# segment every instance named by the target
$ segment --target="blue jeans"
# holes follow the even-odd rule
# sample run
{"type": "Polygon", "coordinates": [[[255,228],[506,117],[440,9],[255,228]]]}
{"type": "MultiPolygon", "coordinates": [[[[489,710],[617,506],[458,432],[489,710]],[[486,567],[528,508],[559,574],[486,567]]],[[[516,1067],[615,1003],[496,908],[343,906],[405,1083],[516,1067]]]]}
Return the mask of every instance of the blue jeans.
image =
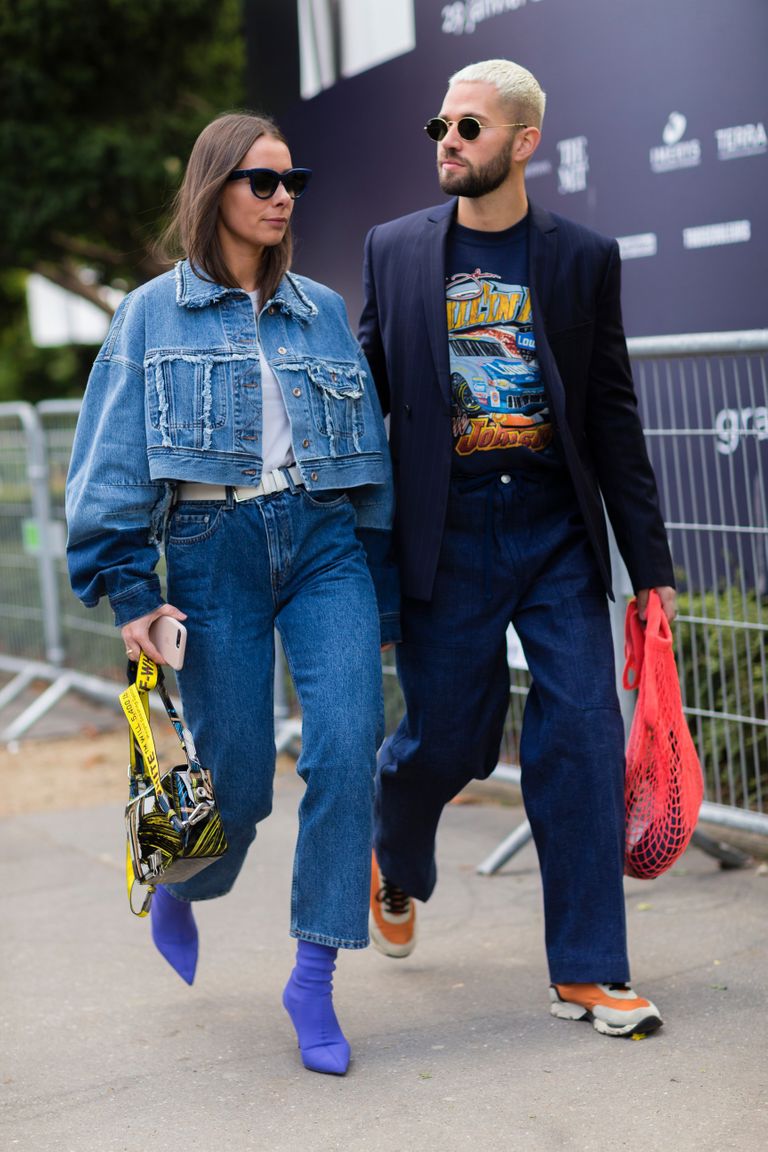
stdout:
{"type": "Polygon", "coordinates": [[[414,897],[428,899],[436,883],[435,836],[443,806],[473,778],[485,778],[496,765],[510,697],[505,632],[511,620],[520,638],[533,679],[525,709],[520,751],[523,795],[542,869],[547,953],[552,982],[617,982],[629,979],[623,888],[624,811],[624,733],[615,687],[614,657],[607,602],[570,481],[558,474],[519,472],[482,483],[453,480],[439,567],[432,601],[403,600],[402,611],[403,642],[397,650],[398,672],[406,702],[406,715],[379,755],[374,839],[383,874],[414,897]]]}
{"type": "Polygon", "coordinates": [[[290,935],[330,946],[360,948],[368,943],[367,927],[375,756],[382,729],[382,694],[378,610],[363,548],[355,536],[355,512],[346,495],[311,496],[301,487],[239,504],[231,500],[210,503],[182,502],[171,512],[166,541],[169,601],[188,613],[186,659],[178,678],[185,720],[192,730],[201,762],[211,771],[228,841],[227,854],[187,881],[168,887],[179,899],[201,900],[226,894],[236,880],[259,823],[271,812],[275,758],[273,709],[274,627],[278,628],[302,709],[302,752],[296,768],[306,786],[300,806],[291,900],[290,935]]]}

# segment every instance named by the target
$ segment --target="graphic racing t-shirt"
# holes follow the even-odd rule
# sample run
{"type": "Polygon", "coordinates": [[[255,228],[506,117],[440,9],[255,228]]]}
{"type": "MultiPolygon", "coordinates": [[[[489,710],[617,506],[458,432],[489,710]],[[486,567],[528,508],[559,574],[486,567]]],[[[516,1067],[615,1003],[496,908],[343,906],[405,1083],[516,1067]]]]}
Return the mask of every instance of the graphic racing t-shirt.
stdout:
{"type": "Polygon", "coordinates": [[[452,396],[452,425],[454,440],[453,472],[456,476],[505,471],[519,467],[557,467],[560,461],[553,444],[553,430],[536,354],[528,276],[528,223],[527,218],[503,232],[482,232],[454,223],[448,239],[446,293],[452,396]]]}

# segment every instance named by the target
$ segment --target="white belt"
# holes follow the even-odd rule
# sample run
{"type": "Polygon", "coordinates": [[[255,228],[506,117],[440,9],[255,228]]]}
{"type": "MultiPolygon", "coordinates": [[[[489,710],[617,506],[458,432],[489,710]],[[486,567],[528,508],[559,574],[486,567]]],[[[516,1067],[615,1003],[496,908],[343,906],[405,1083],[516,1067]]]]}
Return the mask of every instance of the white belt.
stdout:
{"type": "Polygon", "coordinates": [[[295,464],[287,468],[277,469],[263,475],[262,479],[256,487],[249,486],[239,487],[192,482],[181,482],[177,485],[176,494],[177,501],[215,501],[226,500],[228,491],[232,491],[235,502],[243,502],[265,495],[269,495],[286,490],[290,487],[289,477],[295,486],[303,486],[304,482],[298,465],[295,464]]]}

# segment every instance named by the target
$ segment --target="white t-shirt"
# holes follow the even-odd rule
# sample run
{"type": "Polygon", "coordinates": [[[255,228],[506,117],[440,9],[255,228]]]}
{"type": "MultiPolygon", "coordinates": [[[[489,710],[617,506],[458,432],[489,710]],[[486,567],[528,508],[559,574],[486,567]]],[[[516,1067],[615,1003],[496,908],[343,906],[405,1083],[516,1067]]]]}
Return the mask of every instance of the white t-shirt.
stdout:
{"type": "MultiPolygon", "coordinates": [[[[279,468],[292,465],[295,461],[292,445],[290,422],[278,381],[259,345],[259,354],[262,394],[262,448],[263,474],[279,468]]],[[[248,292],[253,305],[255,317],[258,317],[259,305],[259,291],[248,292]]]]}

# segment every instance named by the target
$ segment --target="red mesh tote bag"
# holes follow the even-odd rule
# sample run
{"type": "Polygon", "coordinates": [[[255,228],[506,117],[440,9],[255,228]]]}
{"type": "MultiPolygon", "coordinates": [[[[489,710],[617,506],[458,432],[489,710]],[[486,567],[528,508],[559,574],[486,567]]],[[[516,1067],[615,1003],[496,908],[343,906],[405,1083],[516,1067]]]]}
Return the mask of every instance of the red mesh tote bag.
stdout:
{"type": "Polygon", "coordinates": [[[625,665],[623,683],[626,689],[639,689],[628,742],[625,791],[626,820],[625,875],[650,880],[670,868],[687,847],[695,828],[703,796],[703,780],[699,759],[684,716],[671,630],[657,593],[651,589],[645,628],[640,621],[635,598],[628,604],[625,623],[625,665]]]}

